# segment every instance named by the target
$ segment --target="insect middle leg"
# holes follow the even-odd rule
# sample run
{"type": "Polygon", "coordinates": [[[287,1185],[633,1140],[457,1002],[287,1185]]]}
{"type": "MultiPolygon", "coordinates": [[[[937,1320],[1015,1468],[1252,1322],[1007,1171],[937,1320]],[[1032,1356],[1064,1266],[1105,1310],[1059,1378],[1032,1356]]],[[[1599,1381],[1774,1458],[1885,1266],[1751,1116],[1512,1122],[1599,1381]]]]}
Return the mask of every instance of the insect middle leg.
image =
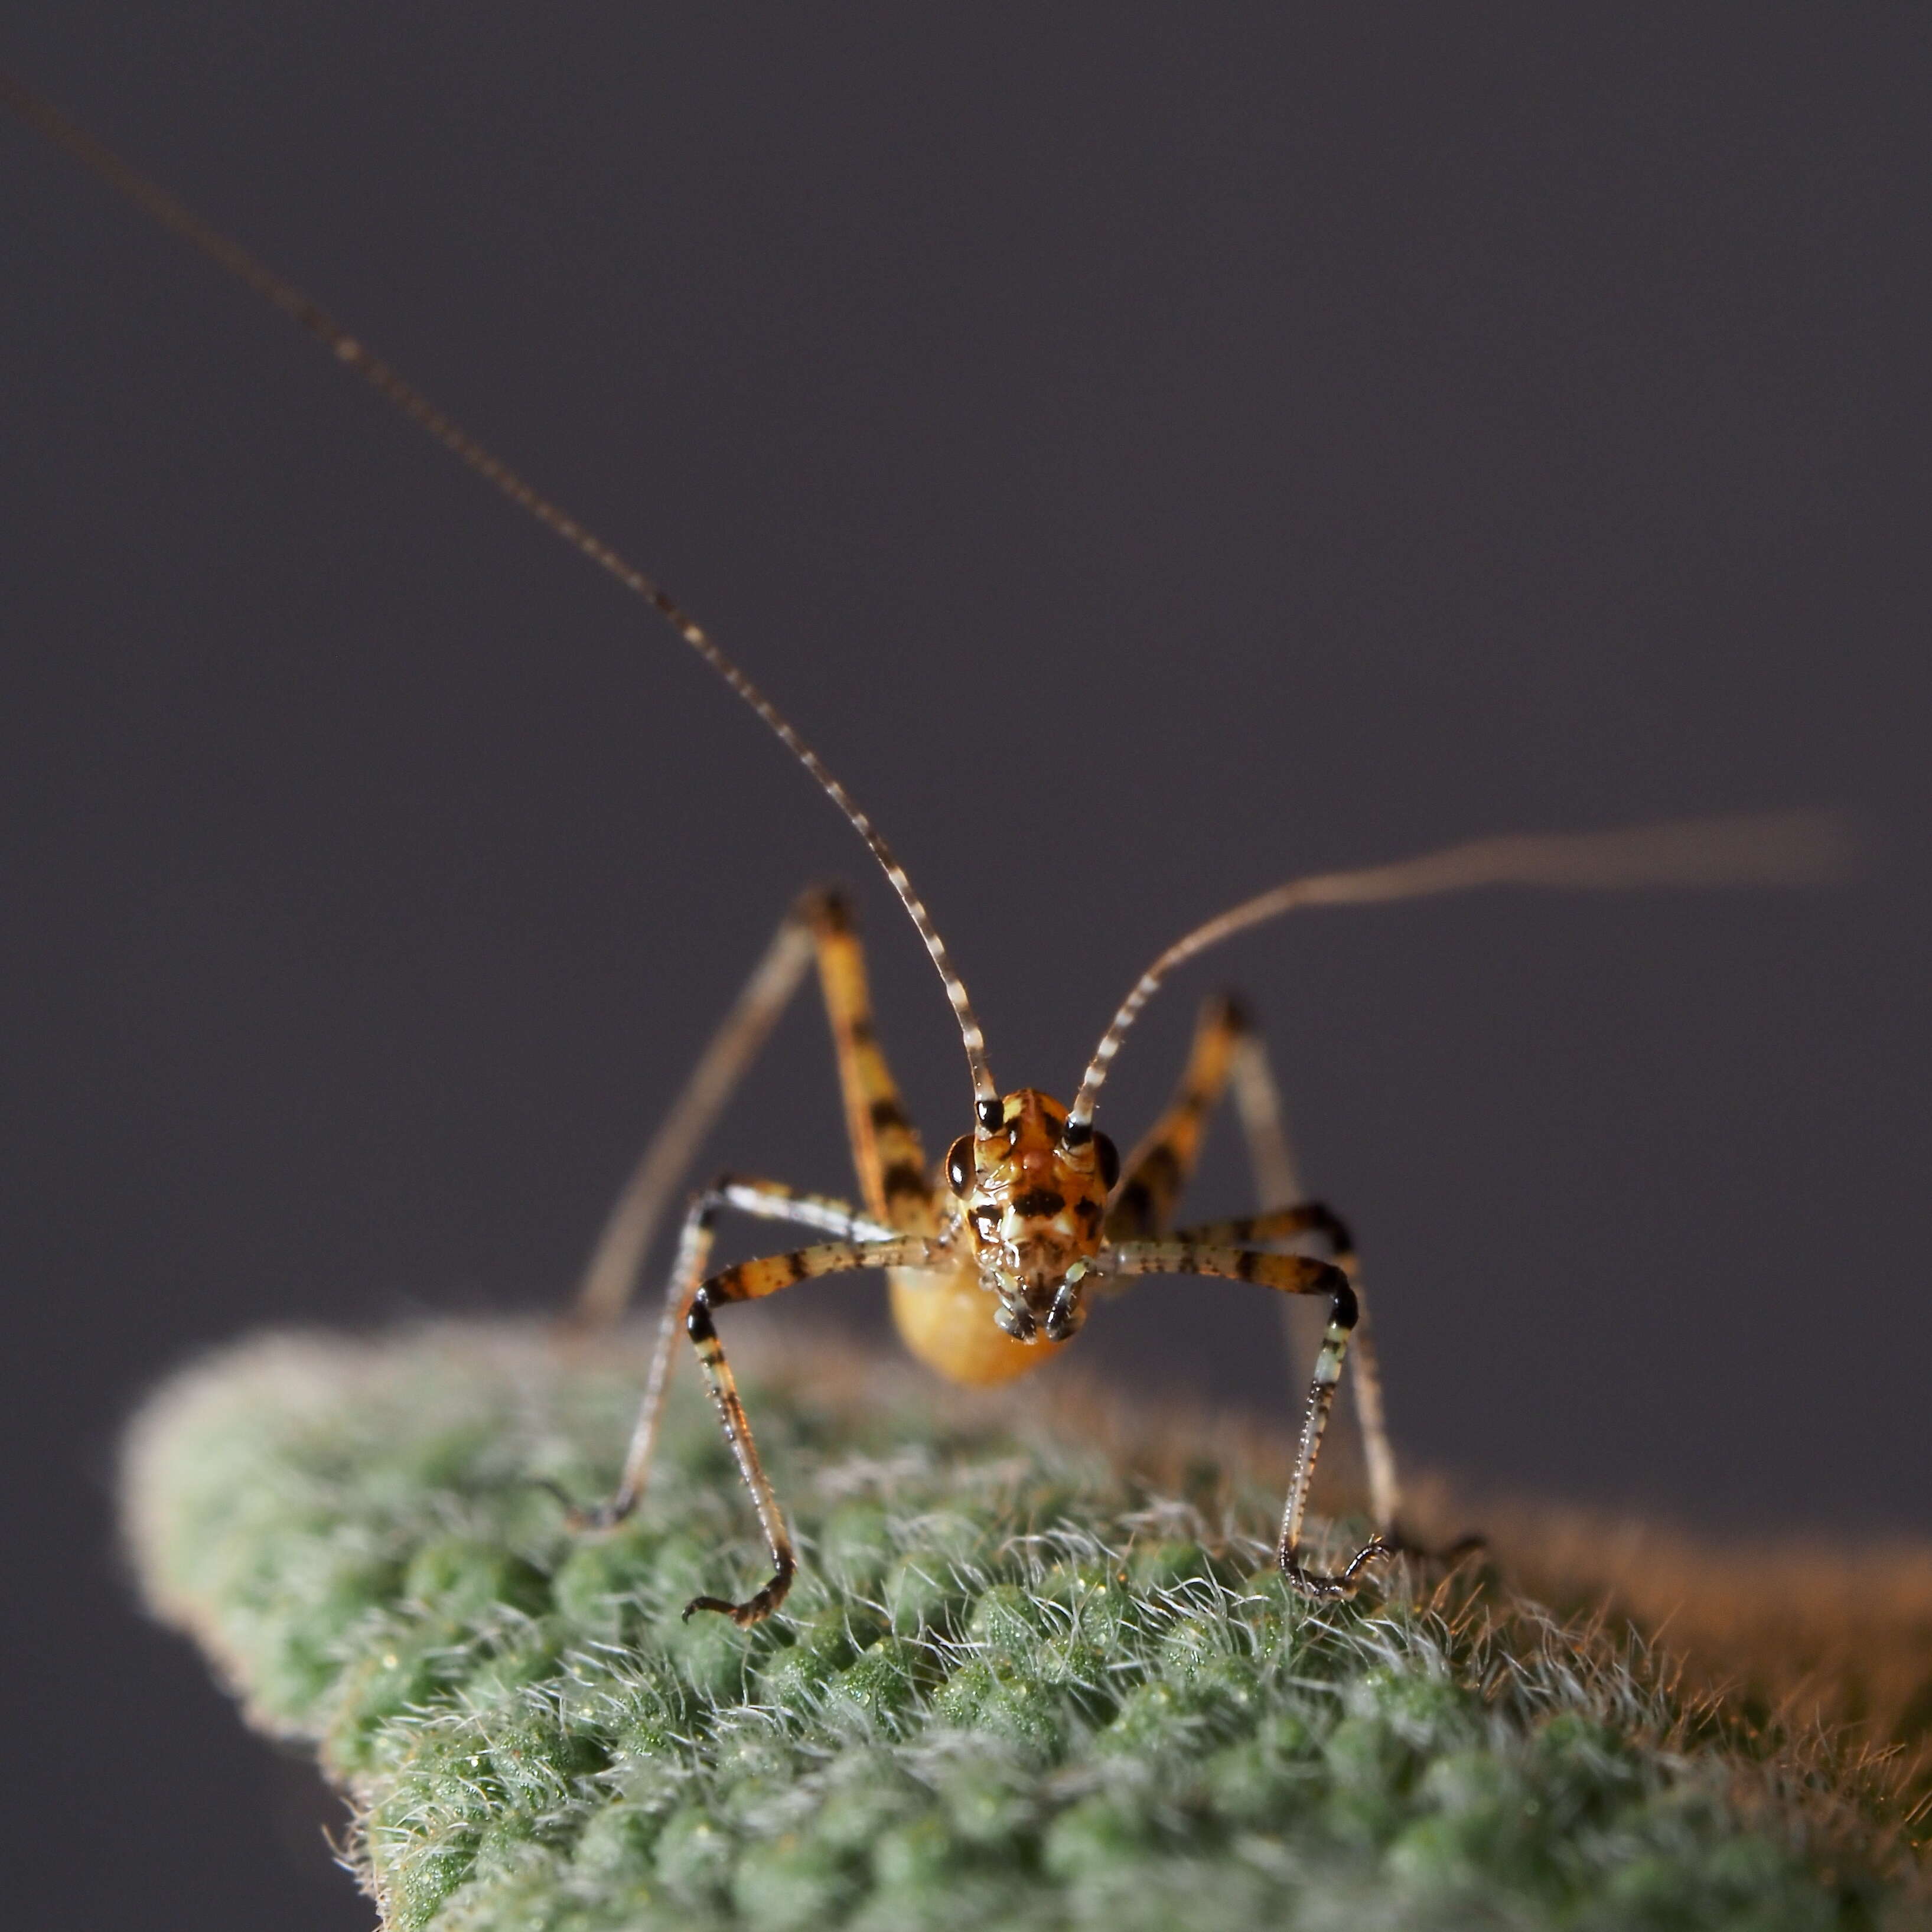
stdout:
{"type": "MultiPolygon", "coordinates": [[[[1286,1132],[1279,1091],[1262,1037],[1238,1000],[1221,993],[1208,997],[1201,1008],[1186,1067],[1169,1104],[1130,1157],[1105,1226],[1110,1240],[1155,1238],[1172,1235],[1173,1210],[1193,1172],[1208,1117],[1231,1086],[1264,1210],[1286,1209],[1304,1198],[1286,1132]]],[[[1328,1236],[1336,1263],[1346,1269],[1356,1294],[1358,1314],[1348,1358],[1369,1482],[1371,1516],[1378,1534],[1395,1541],[1399,1496],[1394,1460],[1386,1427],[1382,1387],[1358,1263],[1335,1217],[1313,1204],[1304,1204],[1314,1218],[1279,1230],[1270,1240],[1312,1233],[1328,1236]]],[[[1208,1244],[1263,1239],[1228,1232],[1192,1228],[1180,1237],[1208,1244]]],[[[1319,1360],[1322,1338],[1312,1336],[1313,1348],[1294,1351],[1304,1361],[1311,1352],[1319,1360]]]]}
{"type": "MultiPolygon", "coordinates": [[[[1311,1570],[1301,1561],[1301,1538],[1307,1496],[1358,1311],[1358,1298],[1346,1270],[1337,1264],[1300,1255],[1271,1253],[1252,1246],[1213,1244],[1179,1237],[1170,1240],[1128,1242],[1102,1250],[1100,1264],[1107,1275],[1118,1278],[1154,1274],[1193,1274],[1252,1282],[1288,1294],[1328,1295],[1330,1309],[1310,1389],[1298,1454],[1284,1508],[1276,1552],[1278,1566],[1292,1588],[1318,1599],[1352,1596],[1358,1574],[1369,1562],[1391,1552],[1380,1535],[1372,1536],[1336,1574],[1311,1570]]],[[[1304,1207],[1253,1219],[1264,1239],[1337,1225],[1324,1209],[1304,1207]]]]}
{"type": "Polygon", "coordinates": [[[834,1197],[807,1194],[777,1182],[727,1175],[692,1199],[685,1218],[650,1366],[617,1489],[606,1502],[578,1519],[584,1526],[611,1527],[633,1513],[644,1495],[677,1340],[709,1262],[718,1217],[727,1208],[758,1219],[788,1222],[836,1235],[849,1243],[890,1240],[895,1231],[834,1197]]]}
{"type": "Polygon", "coordinates": [[[763,1620],[782,1604],[796,1570],[796,1557],[775,1495],[762,1466],[735,1382],[712,1318],[714,1310],[724,1304],[763,1298],[803,1280],[860,1269],[920,1268],[932,1262],[934,1244],[923,1235],[902,1235],[874,1241],[835,1241],[740,1264],[700,1283],[692,1297],[685,1322],[725,1436],[752,1502],[772,1561],[772,1576],[764,1586],[742,1603],[703,1595],[692,1599],[682,1612],[686,1619],[700,1609],[728,1616],[742,1628],[763,1620]]]}

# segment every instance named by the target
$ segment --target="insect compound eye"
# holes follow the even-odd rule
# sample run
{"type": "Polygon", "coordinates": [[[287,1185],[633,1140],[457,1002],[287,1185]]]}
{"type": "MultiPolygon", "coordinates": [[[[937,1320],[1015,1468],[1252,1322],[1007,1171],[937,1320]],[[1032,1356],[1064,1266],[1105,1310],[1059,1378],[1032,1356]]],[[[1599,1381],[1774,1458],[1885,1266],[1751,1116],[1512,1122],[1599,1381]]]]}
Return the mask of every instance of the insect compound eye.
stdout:
{"type": "Polygon", "coordinates": [[[1099,1172],[1104,1188],[1111,1192],[1118,1180],[1120,1169],[1120,1160],[1117,1148],[1108,1136],[1103,1132],[1096,1131],[1094,1138],[1099,1172]]]}
{"type": "Polygon", "coordinates": [[[976,1174],[972,1136],[964,1135],[956,1140],[949,1150],[946,1162],[946,1178],[955,1194],[963,1197],[968,1192],[976,1174]]]}

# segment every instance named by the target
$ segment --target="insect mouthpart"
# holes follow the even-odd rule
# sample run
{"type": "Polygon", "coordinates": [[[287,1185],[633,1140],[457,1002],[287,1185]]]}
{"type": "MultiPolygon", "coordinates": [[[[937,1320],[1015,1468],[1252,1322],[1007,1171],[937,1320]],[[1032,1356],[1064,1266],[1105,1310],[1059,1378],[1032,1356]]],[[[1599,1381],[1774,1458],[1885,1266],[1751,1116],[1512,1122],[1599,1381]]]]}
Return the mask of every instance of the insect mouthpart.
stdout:
{"type": "Polygon", "coordinates": [[[1054,1273],[1035,1270],[1018,1278],[1006,1269],[999,1270],[994,1285],[1001,1300],[994,1319],[1001,1330],[1022,1342],[1032,1342],[1042,1336],[1051,1344],[1064,1342],[1078,1331],[1086,1318],[1082,1287],[1089,1270],[1084,1261],[1076,1261],[1054,1273]]]}

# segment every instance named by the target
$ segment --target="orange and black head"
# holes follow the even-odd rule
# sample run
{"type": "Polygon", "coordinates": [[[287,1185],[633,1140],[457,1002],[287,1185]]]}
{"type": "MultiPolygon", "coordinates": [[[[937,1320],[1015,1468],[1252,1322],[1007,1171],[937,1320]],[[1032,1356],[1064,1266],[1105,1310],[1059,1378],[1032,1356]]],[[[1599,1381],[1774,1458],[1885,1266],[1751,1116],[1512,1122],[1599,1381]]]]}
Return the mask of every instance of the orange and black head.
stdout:
{"type": "Polygon", "coordinates": [[[960,1137],[949,1150],[945,1168],[985,1286],[998,1295],[998,1324],[1019,1340],[1064,1341],[1084,1321],[1081,1286],[1101,1242],[1106,1198],[1118,1174],[1118,1155],[1106,1136],[1094,1133],[1069,1140],[1066,1108],[1037,1089],[1022,1089],[1000,1100],[982,1102],[977,1131],[960,1137]]]}

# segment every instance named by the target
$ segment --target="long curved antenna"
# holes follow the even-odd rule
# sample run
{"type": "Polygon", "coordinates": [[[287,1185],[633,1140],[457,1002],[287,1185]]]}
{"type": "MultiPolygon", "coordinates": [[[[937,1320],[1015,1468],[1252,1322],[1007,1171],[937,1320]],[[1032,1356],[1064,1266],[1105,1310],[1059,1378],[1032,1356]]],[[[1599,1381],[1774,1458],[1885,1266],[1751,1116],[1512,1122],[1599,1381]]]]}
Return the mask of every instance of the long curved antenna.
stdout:
{"type": "Polygon", "coordinates": [[[1069,1115],[1065,1137],[1075,1143],[1090,1135],[1098,1094],[1122,1041],[1144,1006],[1175,968],[1233,934],[1292,910],[1314,906],[1382,903],[1487,886],[1514,886],[1588,890],[1822,884],[1846,876],[1856,862],[1858,844],[1846,820],[1830,813],[1795,812],[1672,821],[1594,833],[1511,835],[1468,842],[1430,854],[1371,868],[1303,877],[1262,894],[1201,925],[1162,952],[1130,992],[1097,1046],[1069,1115]]]}
{"type": "Polygon", "coordinates": [[[515,504],[651,605],[758,716],[818,784],[870,850],[910,918],[941,980],[958,1025],[978,1102],[997,1102],[998,1092],[988,1065],[984,1036],[942,938],[901,863],[863,811],[789,722],[698,623],[664,589],[496,457],[306,295],[3,70],[0,70],[0,102],[166,230],[178,236],[308,332],[398,410],[515,504]]]}

